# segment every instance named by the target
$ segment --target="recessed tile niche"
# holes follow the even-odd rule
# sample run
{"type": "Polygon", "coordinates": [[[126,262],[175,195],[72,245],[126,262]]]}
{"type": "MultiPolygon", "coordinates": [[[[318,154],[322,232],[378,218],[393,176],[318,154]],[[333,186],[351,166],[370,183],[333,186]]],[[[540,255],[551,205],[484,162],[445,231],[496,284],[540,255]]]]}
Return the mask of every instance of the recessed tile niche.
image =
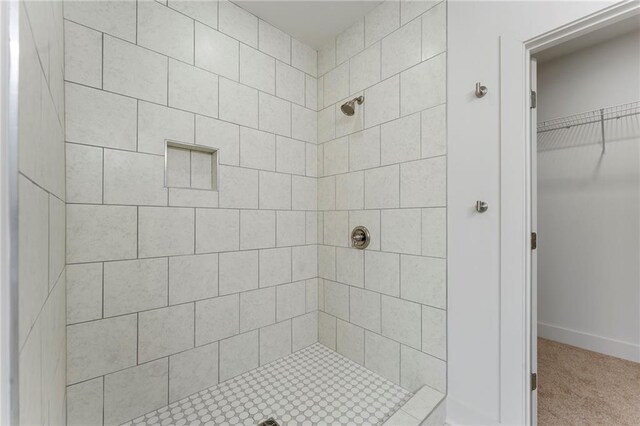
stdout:
{"type": "Polygon", "coordinates": [[[165,152],[165,186],[176,188],[186,188],[208,190],[217,190],[217,171],[218,167],[217,154],[217,149],[208,147],[171,141],[167,140],[165,152]]]}

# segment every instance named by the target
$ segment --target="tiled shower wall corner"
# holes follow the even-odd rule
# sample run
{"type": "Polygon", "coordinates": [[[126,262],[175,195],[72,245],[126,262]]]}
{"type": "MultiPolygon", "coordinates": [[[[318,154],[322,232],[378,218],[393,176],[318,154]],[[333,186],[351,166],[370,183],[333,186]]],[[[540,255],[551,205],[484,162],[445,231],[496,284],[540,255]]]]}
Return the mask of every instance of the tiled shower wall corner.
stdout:
{"type": "Polygon", "coordinates": [[[68,424],[118,424],[317,342],[317,52],[231,3],[170,1],[65,2],[67,217],[67,357],[68,424]],[[164,187],[165,139],[219,148],[219,192],[164,187]]]}
{"type": "Polygon", "coordinates": [[[445,393],[446,387],[446,141],[445,133],[446,71],[446,2],[388,1],[379,6],[321,50],[318,57],[319,87],[318,137],[319,157],[318,203],[320,228],[319,264],[320,289],[319,341],[412,392],[426,384],[445,393]],[[371,245],[363,251],[350,248],[349,231],[357,225],[364,225],[371,231],[371,245]],[[345,100],[364,94],[364,104],[358,107],[353,118],[341,114],[340,106],[345,100]]]}
{"type": "Polygon", "coordinates": [[[62,6],[60,2],[20,1],[19,6],[19,132],[18,199],[19,205],[19,251],[18,255],[19,297],[19,409],[20,423],[25,425],[65,424],[65,386],[66,364],[65,311],[65,178],[64,145],[63,46],[63,27],[62,6]]]}

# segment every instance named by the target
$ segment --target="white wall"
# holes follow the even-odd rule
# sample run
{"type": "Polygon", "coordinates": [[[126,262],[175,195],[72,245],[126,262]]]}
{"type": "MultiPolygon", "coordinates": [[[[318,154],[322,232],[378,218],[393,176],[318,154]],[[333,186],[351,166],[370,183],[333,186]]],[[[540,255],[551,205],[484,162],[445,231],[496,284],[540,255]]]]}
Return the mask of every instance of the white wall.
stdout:
{"type": "Polygon", "coordinates": [[[501,389],[500,288],[511,283],[500,283],[500,172],[499,37],[503,36],[523,41],[592,13],[614,2],[462,2],[450,2],[448,13],[448,65],[447,82],[448,104],[448,272],[448,347],[449,351],[448,388],[449,421],[456,423],[477,423],[494,424],[498,422],[516,424],[524,422],[523,402],[517,394],[501,389]],[[482,81],[490,91],[484,99],[478,99],[473,95],[474,83],[482,81]],[[475,214],[473,208],[476,199],[489,202],[489,211],[482,215],[475,214]],[[515,403],[502,402],[511,395],[517,399],[515,403]]]}
{"type": "MultiPolygon", "coordinates": [[[[599,125],[542,133],[538,137],[541,150],[538,155],[538,330],[539,336],[629,359],[640,360],[640,266],[638,262],[640,249],[640,118],[634,117],[606,123],[606,155],[601,156],[599,125]]],[[[640,100],[640,33],[632,33],[539,65],[538,70],[538,117],[542,120],[569,115],[602,107],[640,100]]]]}

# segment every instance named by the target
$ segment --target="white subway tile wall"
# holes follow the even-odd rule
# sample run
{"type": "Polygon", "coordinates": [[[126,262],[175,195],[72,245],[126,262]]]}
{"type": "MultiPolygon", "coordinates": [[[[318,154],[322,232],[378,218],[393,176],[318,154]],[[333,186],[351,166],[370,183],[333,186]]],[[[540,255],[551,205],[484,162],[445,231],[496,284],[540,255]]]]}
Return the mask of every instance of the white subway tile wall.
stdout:
{"type": "Polygon", "coordinates": [[[383,2],[318,52],[318,235],[318,307],[318,340],[327,346],[413,392],[427,385],[444,392],[446,388],[446,115],[446,2],[404,0],[383,2]],[[348,247],[349,231],[359,225],[367,226],[371,234],[371,243],[364,252],[348,247]],[[340,106],[344,101],[362,94],[365,99],[350,118],[341,113],[340,106]]]}
{"type": "MultiPolygon", "coordinates": [[[[114,424],[123,422],[318,342],[317,90],[317,52],[230,2],[171,1],[165,2],[65,2],[65,31],[62,35],[62,7],[59,12],[59,58],[47,55],[62,70],[62,36],[66,42],[66,114],[54,108],[62,102],[50,102],[58,127],[60,153],[53,155],[64,171],[62,123],[66,124],[66,190],[69,203],[65,228],[64,201],[64,172],[41,177],[35,175],[21,180],[29,212],[30,248],[41,242],[29,269],[34,283],[23,314],[29,330],[49,290],[60,289],[64,313],[64,284],[49,283],[64,268],[64,228],[67,233],[66,259],[69,276],[67,292],[67,363],[59,352],[63,386],[66,378],[69,424],[114,424]],[[218,149],[218,191],[210,190],[211,169],[195,169],[199,159],[187,150],[183,163],[178,156],[171,158],[170,188],[165,187],[165,140],[218,149]],[[50,264],[47,241],[51,241],[50,264]]],[[[34,416],[54,415],[54,405],[33,411],[34,416]]],[[[24,348],[37,363],[41,353],[31,353],[30,347],[40,347],[39,341],[24,348]]],[[[40,339],[40,327],[31,330],[31,339],[40,339]]],[[[34,368],[30,381],[40,384],[34,368]]],[[[23,391],[38,391],[27,383],[23,391]]]]}
{"type": "MultiPolygon", "coordinates": [[[[16,1],[19,17],[19,45],[18,108],[12,103],[18,112],[18,144],[19,156],[17,184],[18,196],[18,335],[19,417],[22,424],[66,424],[66,329],[65,325],[67,274],[65,258],[66,249],[65,226],[67,192],[75,199],[87,197],[87,202],[101,202],[101,198],[92,197],[93,190],[101,185],[97,174],[88,174],[88,180],[65,189],[65,151],[64,134],[65,118],[64,85],[64,37],[78,37],[78,42],[70,45],[68,50],[85,58],[86,62],[75,70],[75,76],[85,84],[94,85],[101,74],[101,51],[94,50],[102,45],[102,33],[78,26],[71,26],[65,31],[63,24],[63,10],[61,2],[38,2],[16,1]]],[[[70,317],[75,321],[101,318],[101,307],[92,302],[96,287],[96,271],[89,264],[87,270],[71,272],[70,297],[84,299],[89,302],[80,309],[71,310],[70,317]],[[78,275],[86,275],[90,284],[80,291],[76,286],[78,275]]],[[[69,152],[72,174],[102,164],[101,153],[90,149],[69,152]]],[[[93,389],[89,383],[83,389],[85,401],[90,402],[93,389]]]]}

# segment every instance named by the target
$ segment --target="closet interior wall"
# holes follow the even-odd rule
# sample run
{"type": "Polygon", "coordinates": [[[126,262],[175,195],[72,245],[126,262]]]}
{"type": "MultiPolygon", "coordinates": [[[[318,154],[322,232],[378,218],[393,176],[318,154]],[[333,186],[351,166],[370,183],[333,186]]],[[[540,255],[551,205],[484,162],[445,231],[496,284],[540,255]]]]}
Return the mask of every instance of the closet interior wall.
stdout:
{"type": "MultiPolygon", "coordinates": [[[[640,269],[638,265],[640,226],[640,115],[604,122],[606,152],[602,153],[602,129],[600,123],[595,123],[538,134],[538,336],[602,353],[640,362],[640,269]]],[[[602,43],[538,64],[538,122],[640,100],[640,32],[631,32],[602,43]]]]}

